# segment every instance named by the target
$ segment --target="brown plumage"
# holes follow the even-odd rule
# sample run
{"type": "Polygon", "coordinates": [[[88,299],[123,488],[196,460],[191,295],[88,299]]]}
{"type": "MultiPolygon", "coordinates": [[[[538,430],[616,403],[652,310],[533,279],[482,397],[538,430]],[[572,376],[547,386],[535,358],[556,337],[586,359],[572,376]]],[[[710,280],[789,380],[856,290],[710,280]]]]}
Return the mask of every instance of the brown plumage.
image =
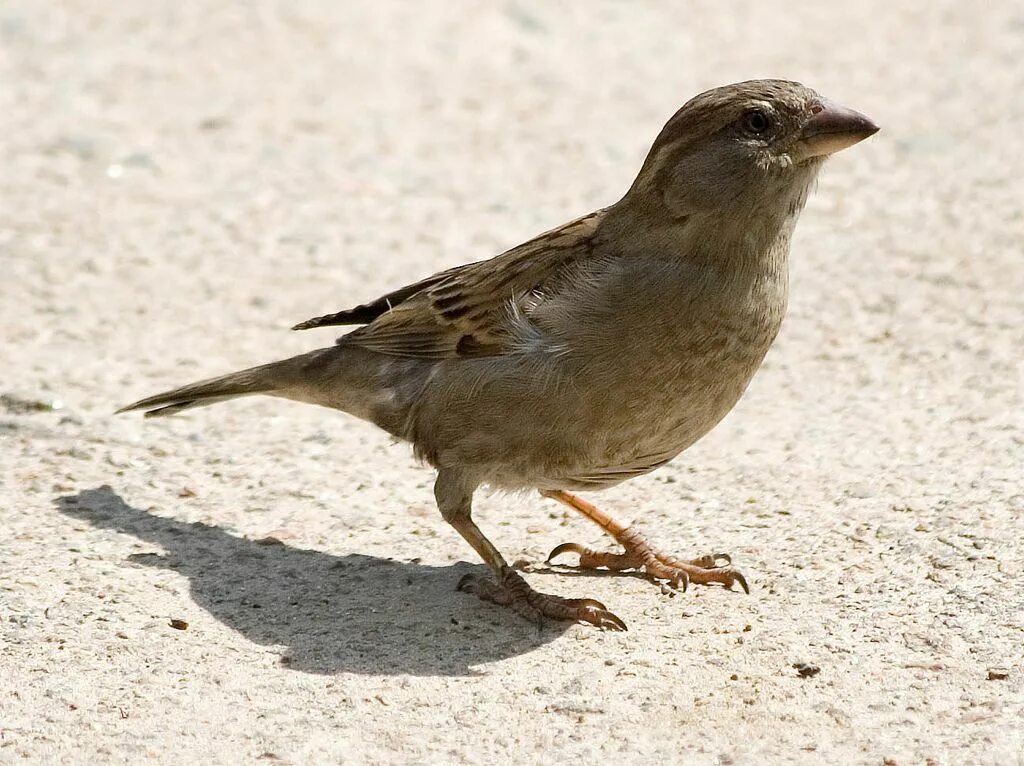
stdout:
{"type": "Polygon", "coordinates": [[[444,271],[355,308],[302,322],[296,329],[361,323],[332,347],[170,391],[126,406],[160,416],[242,395],[264,393],[340,409],[370,421],[407,442],[439,472],[434,492],[441,512],[490,565],[498,581],[469,577],[459,587],[529,615],[583,620],[607,628],[624,628],[622,621],[593,599],[567,600],[534,592],[507,564],[470,518],[472,494],[482,484],[509,489],[534,488],[595,520],[624,546],[625,554],[599,553],[571,544],[555,550],[579,552],[582,566],[638,569],[685,587],[687,582],[747,585],[722,555],[681,561],[654,551],[634,528],[621,525],[565,490],[601,488],[647,472],[669,461],[713,427],[738,401],[779,330],[788,297],[787,258],[793,228],[824,157],[876,132],[869,119],[831,103],[798,83],[762,79],[720,88],[696,96],[672,117],[657,138],[634,184],[619,202],[542,235],[499,256],[444,271]]]}

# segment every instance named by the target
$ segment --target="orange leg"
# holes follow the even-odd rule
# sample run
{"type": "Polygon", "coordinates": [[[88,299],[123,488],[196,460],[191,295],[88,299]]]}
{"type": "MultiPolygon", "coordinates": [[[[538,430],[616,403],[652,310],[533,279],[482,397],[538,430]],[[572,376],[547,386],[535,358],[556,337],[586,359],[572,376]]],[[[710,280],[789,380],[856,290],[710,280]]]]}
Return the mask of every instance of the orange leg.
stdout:
{"type": "Polygon", "coordinates": [[[556,500],[574,509],[601,527],[625,549],[622,553],[596,551],[576,543],[567,543],[557,546],[548,557],[548,562],[563,553],[574,552],[580,556],[579,567],[586,569],[606,568],[615,571],[632,569],[642,571],[656,579],[666,580],[675,587],[685,590],[688,583],[705,584],[718,583],[729,589],[736,582],[749,594],[749,588],[743,574],[731,566],[731,558],[726,554],[712,554],[689,560],[680,560],[660,552],[653,548],[639,530],[633,526],[620,523],[590,503],[570,493],[560,490],[540,490],[543,496],[556,500]]]}

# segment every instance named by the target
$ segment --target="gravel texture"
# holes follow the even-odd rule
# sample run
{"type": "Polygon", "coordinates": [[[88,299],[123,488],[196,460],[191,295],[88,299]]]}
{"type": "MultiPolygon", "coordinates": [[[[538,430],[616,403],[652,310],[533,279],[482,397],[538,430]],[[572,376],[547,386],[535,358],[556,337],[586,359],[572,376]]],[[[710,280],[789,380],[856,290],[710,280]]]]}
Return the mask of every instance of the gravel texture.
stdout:
{"type": "MultiPolygon", "coordinates": [[[[567,763],[648,758],[654,763],[1023,764],[1024,756],[1024,8],[1018,3],[783,3],[407,3],[11,1],[0,6],[0,763],[567,763]],[[666,468],[590,499],[643,525],[653,541],[681,554],[728,550],[752,582],[751,596],[706,587],[670,598],[639,577],[582,577],[540,569],[528,577],[547,591],[599,598],[630,624],[624,635],[569,624],[538,627],[453,589],[479,562],[433,509],[430,472],[374,428],[341,414],[276,400],[244,400],[156,422],[110,414],[117,405],[177,384],[331,343],[332,331],[288,334],[291,323],[362,301],[440,268],[488,256],[614,199],[626,189],[663,122],[688,96],[713,85],[760,76],[795,78],[875,118],[883,132],[830,162],[798,229],[793,248],[791,309],[781,336],[739,407],[709,436],[666,468]]],[[[482,496],[476,516],[510,558],[538,562],[559,542],[605,543],[598,530],[541,497],[482,496]]]]}

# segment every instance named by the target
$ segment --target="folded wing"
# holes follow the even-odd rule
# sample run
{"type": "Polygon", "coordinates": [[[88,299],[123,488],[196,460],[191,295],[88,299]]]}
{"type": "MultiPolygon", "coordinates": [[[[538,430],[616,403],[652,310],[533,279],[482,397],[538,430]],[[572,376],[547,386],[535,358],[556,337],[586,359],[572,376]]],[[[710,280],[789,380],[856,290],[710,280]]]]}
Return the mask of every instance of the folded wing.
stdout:
{"type": "Polygon", "coordinates": [[[338,343],[356,345],[384,354],[409,357],[440,358],[495,355],[509,352],[520,332],[522,319],[535,306],[557,290],[568,272],[592,252],[591,242],[606,212],[600,210],[539,236],[492,259],[468,264],[444,271],[392,292],[374,301],[337,313],[315,318],[296,325],[294,329],[350,324],[367,323],[339,339],[338,343]]]}

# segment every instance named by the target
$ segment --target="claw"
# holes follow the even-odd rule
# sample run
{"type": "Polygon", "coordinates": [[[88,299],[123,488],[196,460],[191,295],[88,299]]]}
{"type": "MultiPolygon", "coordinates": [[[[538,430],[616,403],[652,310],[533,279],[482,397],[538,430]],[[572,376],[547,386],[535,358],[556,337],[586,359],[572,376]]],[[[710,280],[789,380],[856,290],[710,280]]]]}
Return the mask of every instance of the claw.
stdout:
{"type": "Polygon", "coordinates": [[[731,565],[732,561],[731,556],[726,553],[714,553],[701,556],[688,562],[689,564],[707,569],[715,569],[731,565]]]}
{"type": "Polygon", "coordinates": [[[574,616],[578,620],[589,623],[601,629],[617,631],[628,631],[626,624],[616,615],[608,610],[603,608],[582,608],[580,612],[574,616]]]}
{"type": "Polygon", "coordinates": [[[704,585],[715,584],[720,584],[724,589],[731,590],[733,584],[737,582],[748,596],[750,592],[745,576],[738,570],[732,567],[716,567],[718,568],[699,569],[691,573],[692,580],[704,585]]]}
{"type": "Polygon", "coordinates": [[[564,543],[555,547],[549,554],[544,564],[552,564],[554,558],[564,553],[571,552],[579,554],[583,554],[585,550],[584,546],[574,543],[564,543]]]}
{"type": "Polygon", "coordinates": [[[689,577],[686,572],[680,570],[673,578],[667,581],[669,587],[677,591],[684,593],[688,590],[688,586],[690,581],[689,577]]]}
{"type": "Polygon", "coordinates": [[[563,599],[566,603],[572,606],[577,606],[581,608],[591,608],[604,611],[608,611],[607,607],[601,602],[595,599],[587,598],[582,598],[580,599],[563,599]]]}
{"type": "Polygon", "coordinates": [[[599,622],[593,622],[596,626],[603,629],[621,632],[627,632],[628,628],[624,622],[613,613],[605,610],[604,613],[599,615],[599,622]]]}

